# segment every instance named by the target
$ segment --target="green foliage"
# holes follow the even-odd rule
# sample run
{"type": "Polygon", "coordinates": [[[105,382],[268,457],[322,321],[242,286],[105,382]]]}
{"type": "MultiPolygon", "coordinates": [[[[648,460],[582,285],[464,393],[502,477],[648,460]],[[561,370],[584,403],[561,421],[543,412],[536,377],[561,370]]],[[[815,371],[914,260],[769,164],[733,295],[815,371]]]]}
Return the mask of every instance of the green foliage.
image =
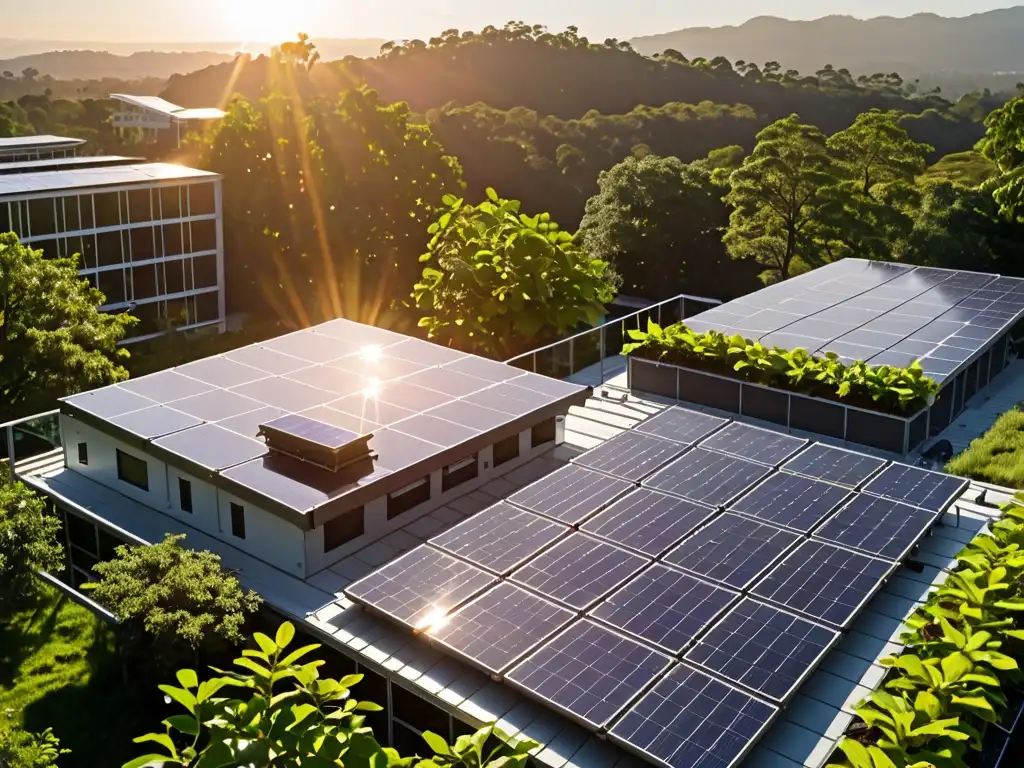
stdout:
{"type": "Polygon", "coordinates": [[[615,293],[616,277],[606,262],[590,256],[546,213],[531,216],[521,213],[519,201],[502,199],[489,187],[486,200],[475,206],[449,195],[444,200],[447,209],[429,229],[431,237],[428,251],[419,259],[427,265],[413,291],[416,307],[423,315],[418,323],[438,342],[500,358],[578,330],[582,325],[596,326],[615,293]]]}
{"type": "Polygon", "coordinates": [[[363,677],[357,673],[336,680],[319,677],[320,660],[303,661],[320,646],[313,644],[291,650],[296,630],[287,622],[279,627],[274,638],[257,632],[254,637],[258,649],[246,650],[234,662],[236,669],[228,671],[213,669],[219,676],[202,682],[191,668],[177,671],[177,685],[160,685],[160,690],[187,712],[164,719],[164,731],[136,737],[135,742],[155,745],[161,749],[127,762],[123,768],[139,768],[159,760],[163,766],[179,765],[201,768],[242,764],[251,768],[344,766],[348,768],[439,768],[461,766],[465,768],[525,768],[529,750],[539,745],[526,740],[485,753],[484,746],[492,735],[504,738],[493,726],[459,738],[453,747],[437,734],[426,732],[423,738],[433,754],[427,758],[400,757],[394,749],[381,747],[364,723],[365,713],[382,710],[376,703],[356,701],[350,691],[363,677]],[[237,691],[237,699],[226,695],[237,691]]]}
{"type": "Polygon", "coordinates": [[[71,750],[61,749],[59,740],[49,727],[40,733],[33,733],[16,727],[10,728],[0,727],[0,766],[7,768],[56,768],[58,759],[61,755],[68,754],[71,750]]]}
{"type": "Polygon", "coordinates": [[[946,155],[927,169],[923,176],[923,180],[947,180],[971,188],[978,187],[990,178],[996,171],[995,164],[990,160],[977,151],[967,151],[946,155]]]}
{"type": "Polygon", "coordinates": [[[990,190],[1002,213],[1007,219],[1024,222],[1024,96],[1017,96],[993,112],[985,119],[986,134],[977,146],[977,150],[995,165],[997,173],[984,186],[990,190]]]}
{"type": "Polygon", "coordinates": [[[20,607],[38,592],[39,582],[35,574],[40,570],[56,574],[63,570],[64,560],[63,550],[57,539],[63,525],[58,517],[47,513],[45,502],[21,483],[8,481],[2,476],[5,470],[0,468],[0,614],[7,615],[12,610],[20,607]]]}
{"type": "Polygon", "coordinates": [[[789,389],[824,397],[850,399],[855,404],[889,412],[912,413],[930,403],[939,386],[925,374],[917,361],[907,368],[888,366],[871,366],[861,361],[844,365],[834,353],[828,353],[822,358],[812,356],[800,348],[789,351],[776,347],[769,348],[739,335],[727,336],[717,331],[693,332],[682,322],[663,328],[649,320],[647,330],[628,330],[632,342],[623,346],[623,354],[639,354],[647,358],[686,365],[778,388],[789,389]]]}
{"type": "Polygon", "coordinates": [[[195,551],[181,546],[184,535],[168,535],[162,542],[143,547],[118,546],[116,557],[93,566],[100,579],[84,586],[92,591],[95,599],[106,606],[122,621],[129,646],[153,654],[163,666],[191,660],[197,651],[217,652],[241,643],[248,618],[259,607],[260,599],[253,591],[245,591],[234,576],[222,570],[219,556],[207,551],[195,551]]]}
{"type": "Polygon", "coordinates": [[[1024,412],[1015,408],[1003,413],[985,434],[971,442],[968,448],[949,462],[946,469],[950,473],[1006,487],[1024,490],[1024,412]]]}
{"type": "Polygon", "coordinates": [[[0,234],[0,422],[46,408],[56,398],[124,379],[128,374],[120,364],[129,354],[116,346],[127,327],[135,321],[126,315],[100,313],[96,308],[105,302],[102,294],[80,278],[73,258],[45,259],[43,253],[21,245],[14,234],[0,234]]]}

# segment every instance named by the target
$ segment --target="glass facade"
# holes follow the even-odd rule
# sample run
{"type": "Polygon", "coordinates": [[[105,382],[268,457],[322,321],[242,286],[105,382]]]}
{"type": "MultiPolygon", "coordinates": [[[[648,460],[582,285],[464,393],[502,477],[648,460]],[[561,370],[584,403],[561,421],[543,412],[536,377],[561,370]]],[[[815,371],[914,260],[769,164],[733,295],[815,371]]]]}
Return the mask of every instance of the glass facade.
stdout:
{"type": "Polygon", "coordinates": [[[223,321],[219,269],[218,230],[220,215],[217,204],[219,181],[205,181],[155,186],[136,186],[109,191],[98,188],[76,190],[49,197],[0,201],[0,232],[14,231],[24,243],[52,257],[77,256],[80,274],[105,295],[104,310],[131,312],[140,320],[129,332],[135,338],[163,332],[170,325],[184,329],[223,321]]]}

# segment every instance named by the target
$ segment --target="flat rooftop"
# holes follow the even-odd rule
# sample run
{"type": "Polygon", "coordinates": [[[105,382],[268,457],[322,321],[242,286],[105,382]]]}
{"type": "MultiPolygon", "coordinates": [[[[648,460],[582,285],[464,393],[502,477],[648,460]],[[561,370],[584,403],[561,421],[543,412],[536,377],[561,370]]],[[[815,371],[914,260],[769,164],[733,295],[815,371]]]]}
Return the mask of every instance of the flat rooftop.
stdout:
{"type": "Polygon", "coordinates": [[[218,119],[224,117],[226,113],[222,110],[217,108],[185,108],[156,96],[138,96],[127,94],[111,94],[111,98],[126,104],[167,116],[179,120],[201,120],[218,119]]]}
{"type": "Polygon", "coordinates": [[[0,175],[16,174],[29,172],[87,168],[91,166],[96,167],[136,164],[145,162],[144,158],[112,155],[103,155],[99,156],[81,156],[38,159],[34,160],[7,162],[0,164],[0,175]]]}
{"type": "Polygon", "coordinates": [[[0,177],[0,199],[44,192],[58,192],[79,189],[93,189],[105,187],[148,184],[177,181],[210,180],[220,178],[219,174],[169,163],[142,163],[121,166],[89,167],[78,169],[29,172],[0,177]]]}
{"type": "Polygon", "coordinates": [[[87,142],[82,139],[49,135],[32,135],[26,136],[0,138],[0,153],[9,153],[16,150],[25,150],[36,151],[41,150],[71,148],[83,145],[87,142]]]}
{"type": "Polygon", "coordinates": [[[941,384],[956,376],[1024,317],[1024,279],[985,274],[852,259],[843,259],[729,302],[685,320],[688,327],[699,332],[714,330],[758,340],[763,344],[788,349],[803,348],[812,354],[833,352],[846,362],[860,360],[872,364],[905,367],[918,360],[926,374],[941,384]]]}

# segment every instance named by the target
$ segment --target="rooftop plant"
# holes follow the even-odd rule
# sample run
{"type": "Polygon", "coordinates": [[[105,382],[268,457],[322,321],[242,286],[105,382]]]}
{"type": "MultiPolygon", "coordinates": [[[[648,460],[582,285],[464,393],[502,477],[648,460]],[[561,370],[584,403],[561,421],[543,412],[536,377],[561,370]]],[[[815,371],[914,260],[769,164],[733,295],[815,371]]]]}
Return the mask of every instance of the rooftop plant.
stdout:
{"type": "Polygon", "coordinates": [[[786,389],[829,399],[842,399],[856,406],[893,413],[912,413],[932,403],[938,390],[937,383],[925,375],[917,361],[907,368],[884,365],[872,366],[862,361],[846,364],[833,352],[817,358],[801,348],[790,350],[766,346],[738,335],[728,336],[718,331],[696,332],[681,322],[663,328],[649,319],[646,331],[637,329],[627,331],[632,342],[623,346],[623,354],[633,354],[649,359],[687,366],[780,389],[786,389]]]}

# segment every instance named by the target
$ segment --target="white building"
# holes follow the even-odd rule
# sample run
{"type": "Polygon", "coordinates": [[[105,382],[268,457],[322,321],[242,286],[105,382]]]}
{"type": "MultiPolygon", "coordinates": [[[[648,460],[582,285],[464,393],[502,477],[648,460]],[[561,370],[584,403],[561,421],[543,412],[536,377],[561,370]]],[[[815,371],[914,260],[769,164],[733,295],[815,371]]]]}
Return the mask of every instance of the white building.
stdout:
{"type": "Polygon", "coordinates": [[[222,119],[226,112],[216,108],[205,108],[187,109],[155,96],[137,96],[126,94],[111,94],[111,98],[120,102],[122,106],[113,116],[113,125],[121,134],[127,129],[138,129],[149,142],[154,143],[160,140],[169,140],[175,147],[180,146],[181,141],[189,130],[210,121],[222,119]]]}
{"type": "Polygon", "coordinates": [[[85,140],[51,135],[33,135],[7,138],[0,138],[0,163],[26,161],[42,159],[69,157],[75,155],[77,148],[85,144],[85,140]]]}
{"type": "Polygon", "coordinates": [[[55,257],[79,254],[80,274],[106,295],[106,311],[127,311],[140,319],[128,341],[139,341],[161,334],[170,322],[181,331],[205,328],[224,329],[225,315],[221,176],[213,173],[165,163],[148,163],[25,172],[0,176],[0,232],[14,231],[24,243],[55,257]]]}

